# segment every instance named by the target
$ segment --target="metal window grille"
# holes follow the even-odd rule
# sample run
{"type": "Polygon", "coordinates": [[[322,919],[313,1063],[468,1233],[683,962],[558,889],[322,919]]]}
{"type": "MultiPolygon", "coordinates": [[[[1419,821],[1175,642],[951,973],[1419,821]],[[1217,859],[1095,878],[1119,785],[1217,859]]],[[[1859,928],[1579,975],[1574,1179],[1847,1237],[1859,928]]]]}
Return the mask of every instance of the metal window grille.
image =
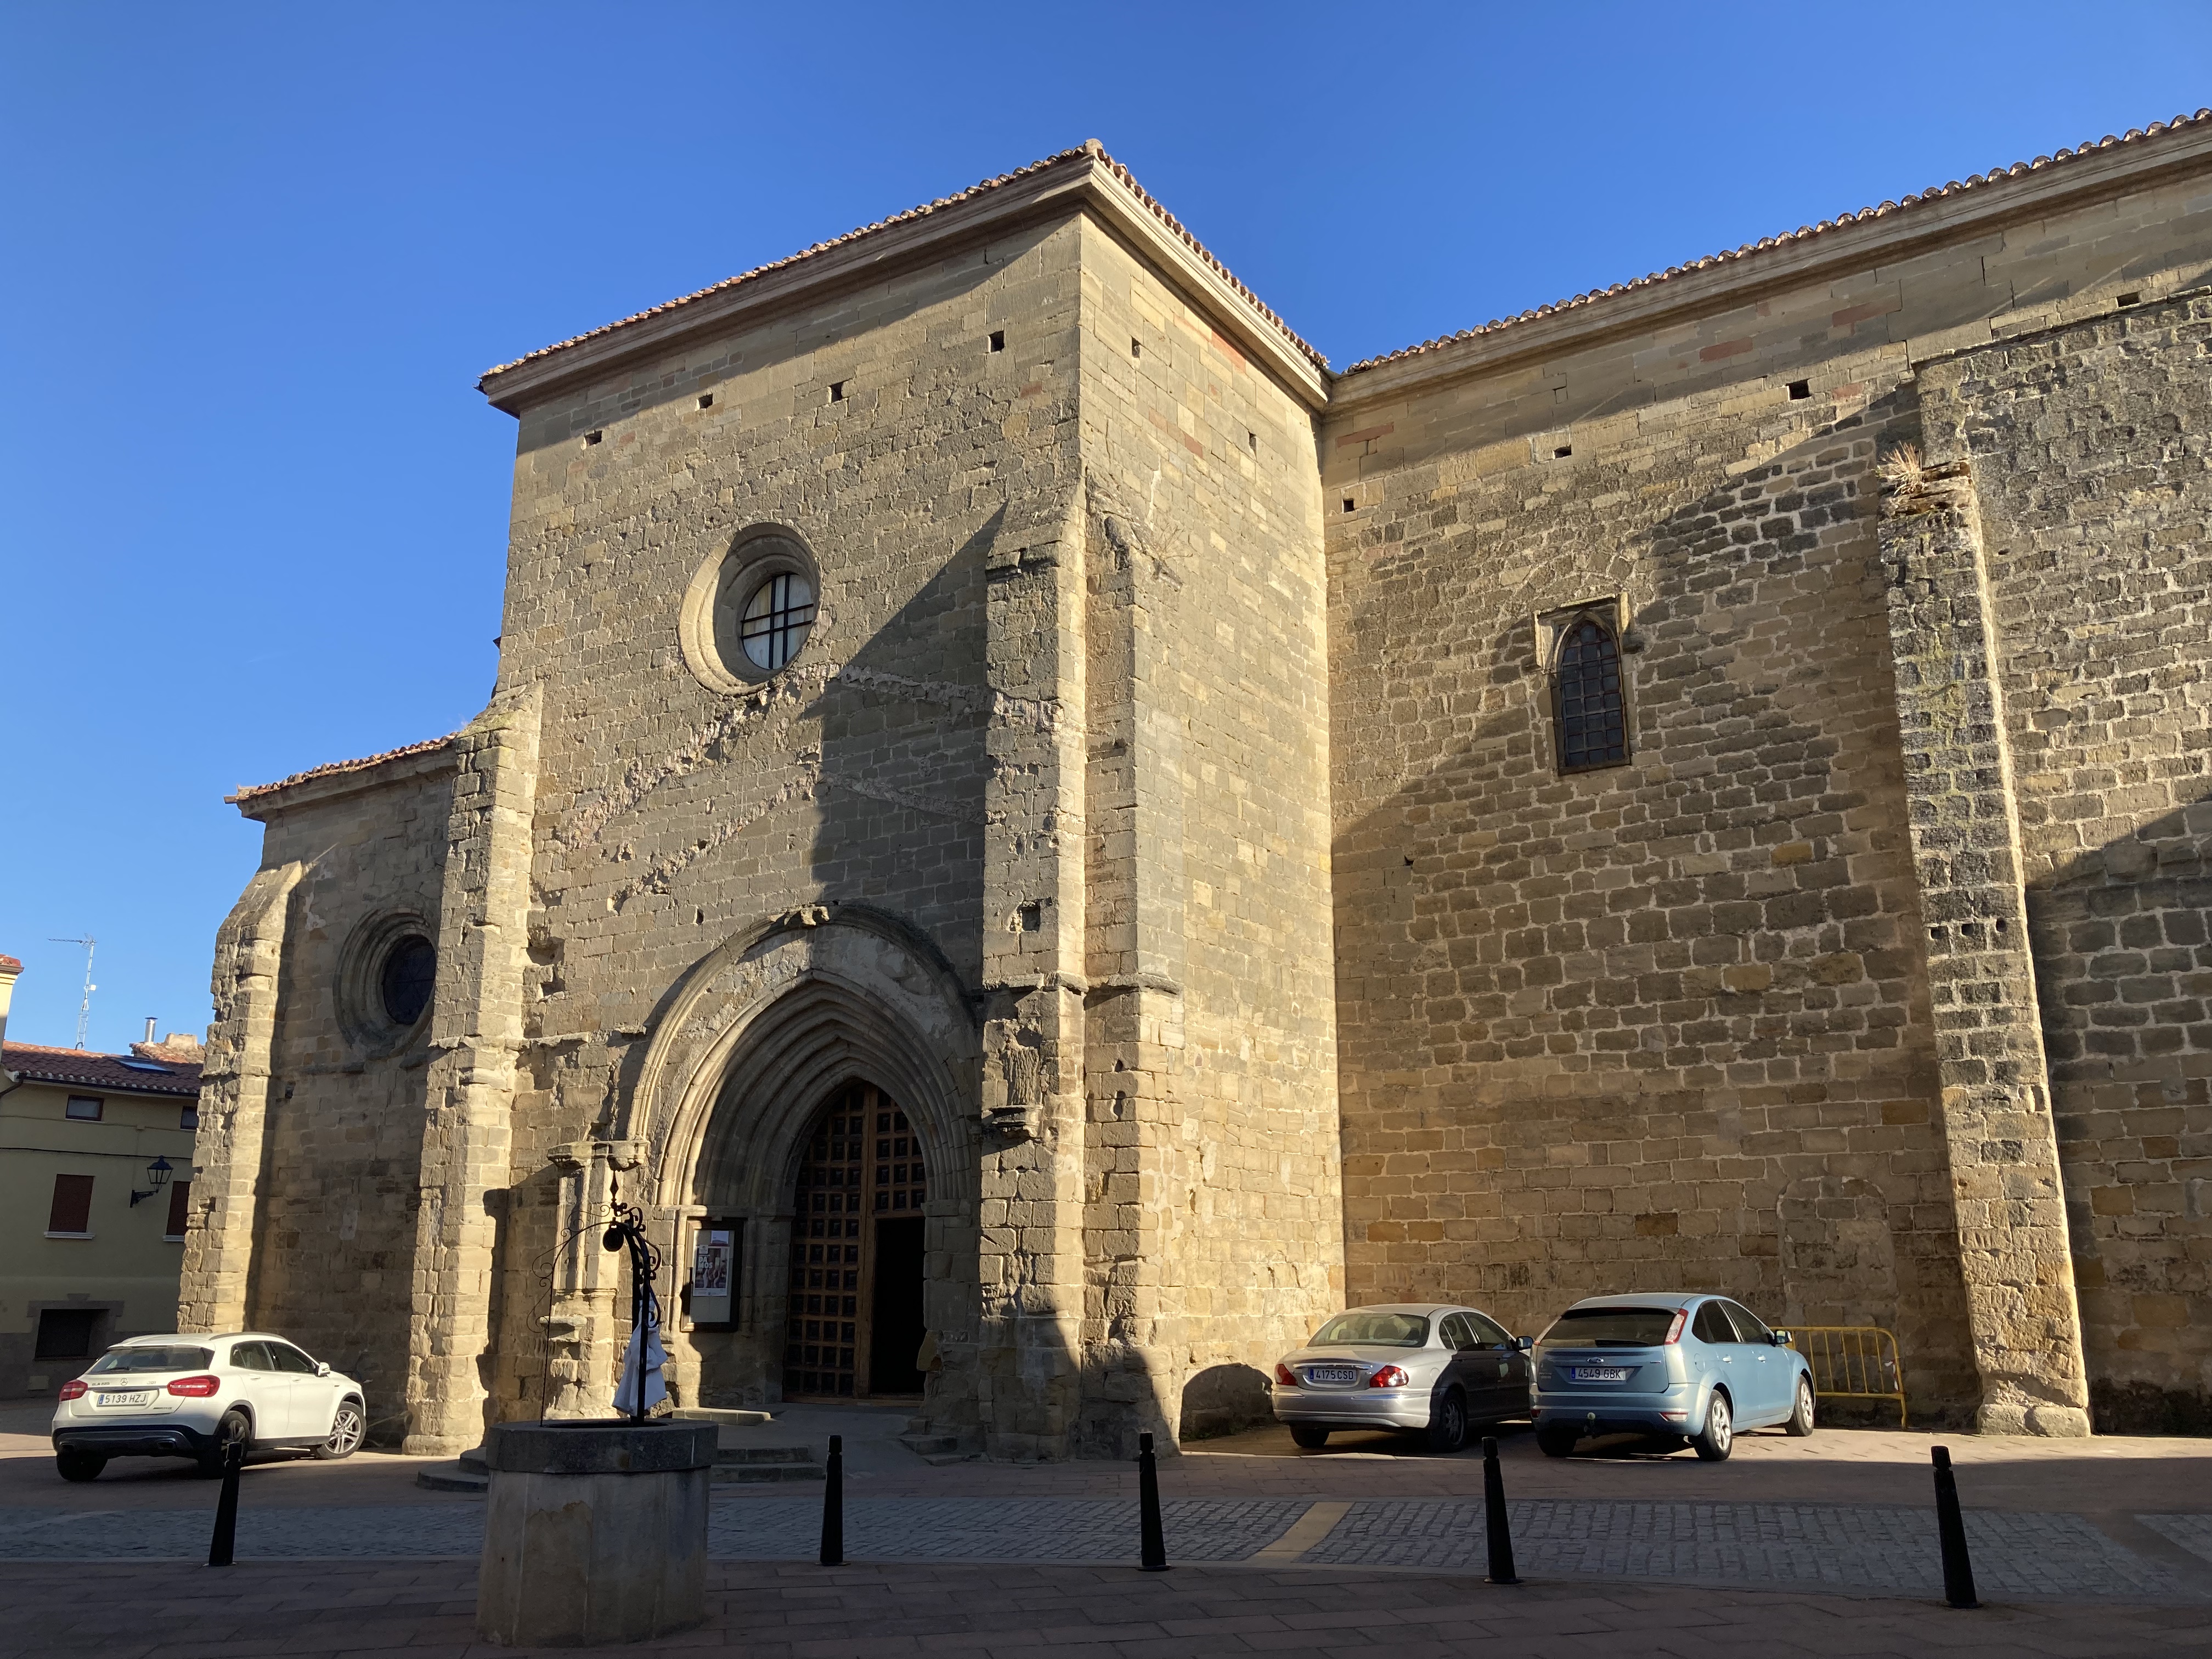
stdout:
{"type": "Polygon", "coordinates": [[[1571,624],[1560,640],[1554,682],[1560,771],[1570,772],[1624,763],[1628,757],[1625,696],[1619,644],[1611,629],[1594,617],[1585,615],[1571,624]]]}
{"type": "Polygon", "coordinates": [[[789,572],[774,574],[756,591],[741,619],[740,642],[748,659],[760,668],[773,671],[787,664],[800,648],[816,617],[815,595],[805,576],[789,572]]]}

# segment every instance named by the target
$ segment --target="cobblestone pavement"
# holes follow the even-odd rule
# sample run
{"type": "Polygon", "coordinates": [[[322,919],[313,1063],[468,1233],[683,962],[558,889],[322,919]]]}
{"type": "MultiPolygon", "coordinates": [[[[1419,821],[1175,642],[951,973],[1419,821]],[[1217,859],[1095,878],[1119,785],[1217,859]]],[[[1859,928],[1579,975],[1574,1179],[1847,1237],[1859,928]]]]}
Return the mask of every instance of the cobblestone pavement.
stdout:
{"type": "MultiPolygon", "coordinates": [[[[2212,1629],[2201,1607],[2014,1603],[1958,1613],[1929,1599],[1655,1584],[1532,1583],[1510,1590],[1446,1574],[1192,1564],[1158,1576],[1106,1565],[861,1565],[829,1571],[809,1564],[721,1563],[710,1570],[704,1626],[620,1651],[641,1656],[714,1654],[731,1659],[873,1659],[938,1654],[974,1659],[1199,1659],[1285,1651],[1322,1659],[1494,1659],[1502,1655],[1620,1659],[1869,1659],[1874,1656],[1972,1659],[2212,1659],[2212,1629]]],[[[281,1653],[287,1659],[451,1659],[520,1650],[489,1649],[475,1638],[473,1563],[261,1563],[220,1571],[165,1563],[0,1563],[0,1659],[201,1659],[281,1653]]]]}
{"type": "MultiPolygon", "coordinates": [[[[1932,1510],[1809,1505],[1561,1502],[1537,1500],[1509,1504],[1516,1570],[1523,1575],[1819,1586],[1839,1589],[1932,1594],[1942,1590],[1940,1550],[1932,1510]]],[[[1984,1595],[2076,1599],[2110,1596],[2163,1601],[2195,1598],[2203,1591],[2112,1541],[2077,1515],[1968,1512],[1965,1517],[1977,1584],[1984,1595]]],[[[1308,1564],[1482,1570],[1487,1547],[1481,1505],[1470,1502],[1356,1503],[1326,1539],[1301,1559],[1308,1564]]]]}
{"type": "MultiPolygon", "coordinates": [[[[1927,1595],[1941,1590],[1939,1557],[1931,1510],[1881,1506],[1579,1502],[1536,1499],[1510,1504],[1516,1565],[1525,1577],[1758,1585],[1927,1595]]],[[[1137,1504],[1123,1499],[855,1498],[846,1504],[846,1553],[854,1560],[1023,1563],[1127,1562],[1136,1553],[1137,1504]]],[[[2167,1602],[2207,1600],[2206,1588],[2120,1546],[2077,1515],[1970,1511],[1966,1518],[1978,1582],[1985,1596],[2167,1602]]],[[[481,1507],[446,1505],[293,1508],[240,1514],[236,1549],[240,1559],[473,1559],[481,1546],[481,1507]]],[[[1478,1500],[1364,1501],[1329,1506],[1341,1516],[1310,1545],[1269,1552],[1280,1565],[1481,1572],[1487,1547],[1478,1500]]],[[[0,1510],[0,1559],[60,1560],[202,1559],[207,1546],[211,1509],[127,1511],[0,1510]]],[[[1184,1563],[1248,1561],[1281,1538],[1313,1507],[1304,1499],[1171,1500],[1163,1509],[1170,1559],[1184,1563]]],[[[820,1498],[811,1496],[717,1501],[710,1514],[708,1554],[718,1560],[809,1560],[817,1548],[820,1498]]],[[[2188,1547],[2212,1550],[2212,1516],[2146,1516],[2160,1534],[2188,1547]]]]}
{"type": "MultiPolygon", "coordinates": [[[[845,1553],[853,1559],[1103,1562],[1134,1559],[1139,1531],[1136,1502],[1054,1498],[1024,1500],[900,1498],[848,1500],[845,1510],[845,1553]]],[[[1310,1505],[1300,1500],[1183,1501],[1163,1503],[1163,1523],[1176,1559],[1217,1562],[1244,1560],[1282,1534],[1310,1505]]],[[[759,1560],[812,1559],[818,1549],[821,1500],[760,1499],[717,1504],[710,1520],[708,1549],[713,1559],[759,1560]]]]}
{"type": "Polygon", "coordinates": [[[2212,1514],[2144,1514],[2136,1518],[2178,1545],[2212,1562],[2212,1514]]]}

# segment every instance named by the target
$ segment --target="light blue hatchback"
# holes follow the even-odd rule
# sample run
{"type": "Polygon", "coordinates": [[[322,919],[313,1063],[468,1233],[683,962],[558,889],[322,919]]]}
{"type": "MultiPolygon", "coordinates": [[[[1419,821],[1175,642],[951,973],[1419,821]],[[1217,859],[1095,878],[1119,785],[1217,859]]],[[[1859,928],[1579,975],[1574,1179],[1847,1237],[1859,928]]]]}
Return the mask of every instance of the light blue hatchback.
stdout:
{"type": "Polygon", "coordinates": [[[1588,1436],[1624,1432],[1680,1437],[1708,1462],[1728,1458],[1738,1429],[1782,1425],[1792,1436],[1808,1436],[1814,1430],[1815,1394],[1807,1360],[1787,1345],[1789,1334],[1771,1329],[1738,1303],[1711,1294],[1670,1292],[1586,1298],[1568,1309],[1537,1342],[1532,1410],[1540,1449],[1549,1456],[1564,1457],[1588,1436]]]}

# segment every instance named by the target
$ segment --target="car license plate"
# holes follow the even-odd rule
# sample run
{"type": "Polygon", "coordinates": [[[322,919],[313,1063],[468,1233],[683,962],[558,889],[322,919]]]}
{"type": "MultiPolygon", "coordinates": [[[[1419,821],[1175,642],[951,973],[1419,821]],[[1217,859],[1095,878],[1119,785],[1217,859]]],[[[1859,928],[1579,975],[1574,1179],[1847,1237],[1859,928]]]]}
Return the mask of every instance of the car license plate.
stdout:
{"type": "Polygon", "coordinates": [[[1571,1367],[1573,1379],[1577,1382],[1617,1382],[1626,1381],[1632,1374],[1631,1368],[1616,1366],[1593,1365],[1571,1367]]]}
{"type": "Polygon", "coordinates": [[[1309,1383],[1346,1385],[1358,1383],[1360,1374],[1358,1368],[1351,1366],[1311,1366],[1305,1371],[1309,1383]]]}
{"type": "Polygon", "coordinates": [[[104,1408],[129,1408],[150,1405],[155,1397],[154,1390],[148,1389],[125,1392],[120,1391],[101,1392],[98,1397],[98,1404],[104,1408]]]}

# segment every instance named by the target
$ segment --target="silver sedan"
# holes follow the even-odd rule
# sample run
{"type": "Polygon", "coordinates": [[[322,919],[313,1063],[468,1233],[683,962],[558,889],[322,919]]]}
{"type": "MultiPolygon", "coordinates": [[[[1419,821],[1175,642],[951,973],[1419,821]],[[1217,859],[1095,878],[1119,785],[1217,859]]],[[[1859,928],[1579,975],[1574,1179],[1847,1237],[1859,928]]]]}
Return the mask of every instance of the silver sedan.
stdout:
{"type": "Polygon", "coordinates": [[[1329,1319],[1305,1346],[1283,1357],[1274,1368],[1273,1409],[1302,1449],[1320,1449],[1336,1429],[1422,1431],[1431,1451],[1449,1454],[1465,1443],[1469,1424],[1527,1415],[1529,1407],[1528,1340],[1514,1337],[1477,1310],[1455,1304],[1378,1304],[1352,1310],[1329,1319]]]}

